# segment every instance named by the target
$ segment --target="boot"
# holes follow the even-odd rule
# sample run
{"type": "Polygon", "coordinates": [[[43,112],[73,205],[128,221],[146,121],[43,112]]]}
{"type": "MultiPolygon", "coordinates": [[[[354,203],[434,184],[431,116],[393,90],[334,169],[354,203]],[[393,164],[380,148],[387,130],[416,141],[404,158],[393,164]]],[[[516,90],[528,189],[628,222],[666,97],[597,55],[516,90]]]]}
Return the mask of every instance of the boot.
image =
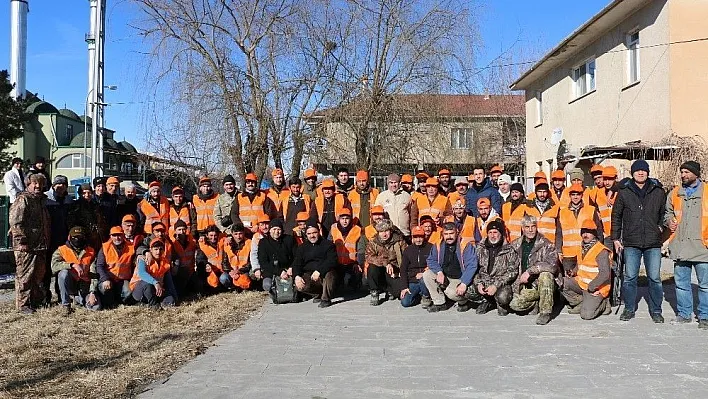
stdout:
{"type": "Polygon", "coordinates": [[[545,314],[540,314],[537,319],[536,322],[537,325],[545,325],[549,323],[551,319],[551,315],[549,314],[543,313],[545,314]]]}
{"type": "Polygon", "coordinates": [[[371,306],[376,306],[380,305],[379,297],[379,293],[377,291],[373,290],[371,291],[370,292],[371,296],[370,303],[371,306]]]}
{"type": "Polygon", "coordinates": [[[500,306],[497,307],[498,315],[501,316],[507,316],[509,313],[508,309],[504,308],[500,306]]]}
{"type": "Polygon", "coordinates": [[[431,298],[423,296],[421,299],[421,307],[424,309],[428,309],[433,303],[431,298]]]}
{"type": "Polygon", "coordinates": [[[538,301],[533,308],[528,314],[531,315],[538,315],[539,313],[539,306],[538,301]]]}
{"type": "Polygon", "coordinates": [[[489,301],[485,300],[478,305],[478,306],[476,310],[476,314],[484,314],[488,312],[488,311],[492,309],[492,305],[489,301]]]}

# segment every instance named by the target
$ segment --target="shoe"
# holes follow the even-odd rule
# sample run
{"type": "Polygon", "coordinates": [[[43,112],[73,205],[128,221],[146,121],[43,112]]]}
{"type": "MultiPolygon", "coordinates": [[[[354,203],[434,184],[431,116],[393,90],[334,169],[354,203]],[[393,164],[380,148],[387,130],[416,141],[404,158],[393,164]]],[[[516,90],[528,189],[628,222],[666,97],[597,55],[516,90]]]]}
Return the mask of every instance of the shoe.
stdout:
{"type": "Polygon", "coordinates": [[[445,305],[436,305],[434,304],[427,308],[428,313],[429,312],[432,313],[442,311],[446,309],[445,305]]]}
{"type": "Polygon", "coordinates": [[[30,315],[35,313],[35,310],[28,306],[24,306],[19,309],[19,313],[23,314],[24,315],[30,315]]]}
{"type": "Polygon", "coordinates": [[[431,298],[423,296],[421,299],[421,307],[424,309],[428,309],[433,303],[431,298]]]}
{"type": "Polygon", "coordinates": [[[69,316],[73,313],[73,308],[69,305],[62,305],[62,316],[68,317],[69,316]]]}
{"type": "Polygon", "coordinates": [[[580,305],[573,307],[572,308],[569,304],[567,308],[567,313],[570,314],[580,314],[580,305]]]}
{"type": "Polygon", "coordinates": [[[315,296],[314,298],[313,296],[312,302],[315,303],[320,303],[321,301],[321,297],[317,296],[315,296]]]}
{"type": "Polygon", "coordinates": [[[510,312],[506,309],[502,307],[498,307],[497,309],[499,317],[500,316],[507,316],[509,313],[510,312]]]}
{"type": "Polygon", "coordinates": [[[327,300],[321,300],[319,303],[318,307],[321,308],[326,308],[332,305],[331,301],[327,300]]]}
{"type": "Polygon", "coordinates": [[[478,306],[476,310],[476,314],[484,314],[488,312],[492,307],[491,303],[485,300],[481,303],[478,306]]]}
{"type": "Polygon", "coordinates": [[[651,318],[653,322],[658,324],[662,323],[666,322],[665,321],[662,315],[658,313],[656,313],[651,315],[651,318]]]}
{"type": "Polygon", "coordinates": [[[692,319],[683,317],[684,316],[677,315],[676,318],[671,321],[671,324],[674,325],[684,324],[688,324],[692,322],[692,319]]]}
{"type": "Polygon", "coordinates": [[[701,329],[708,329],[708,319],[700,319],[699,322],[698,328],[701,329]]]}
{"type": "Polygon", "coordinates": [[[532,310],[527,314],[530,315],[538,315],[540,310],[539,308],[539,304],[537,303],[536,303],[532,310]]]}
{"type": "Polygon", "coordinates": [[[371,291],[371,295],[370,304],[372,306],[376,306],[380,305],[379,294],[379,293],[375,291],[371,291]]]}
{"type": "Polygon", "coordinates": [[[472,305],[470,301],[468,301],[462,304],[458,304],[457,309],[458,312],[465,312],[469,311],[472,307],[472,305]]]}
{"type": "Polygon", "coordinates": [[[635,313],[625,308],[619,318],[622,321],[628,321],[635,317],[635,313]]]}
{"type": "Polygon", "coordinates": [[[537,317],[536,324],[539,325],[545,325],[549,323],[551,319],[551,314],[547,314],[545,313],[543,314],[539,314],[538,319],[537,317]]]}

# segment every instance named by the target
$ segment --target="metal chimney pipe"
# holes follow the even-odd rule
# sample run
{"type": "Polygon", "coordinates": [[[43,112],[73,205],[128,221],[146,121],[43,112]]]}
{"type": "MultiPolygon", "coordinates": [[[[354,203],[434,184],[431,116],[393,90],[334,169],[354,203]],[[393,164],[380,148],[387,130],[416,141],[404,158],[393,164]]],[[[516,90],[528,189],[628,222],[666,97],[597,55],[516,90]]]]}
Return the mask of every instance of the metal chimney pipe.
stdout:
{"type": "Polygon", "coordinates": [[[27,42],[27,26],[28,0],[10,0],[11,12],[11,48],[10,71],[10,83],[14,85],[11,95],[14,98],[24,98],[26,91],[26,64],[27,42]]]}

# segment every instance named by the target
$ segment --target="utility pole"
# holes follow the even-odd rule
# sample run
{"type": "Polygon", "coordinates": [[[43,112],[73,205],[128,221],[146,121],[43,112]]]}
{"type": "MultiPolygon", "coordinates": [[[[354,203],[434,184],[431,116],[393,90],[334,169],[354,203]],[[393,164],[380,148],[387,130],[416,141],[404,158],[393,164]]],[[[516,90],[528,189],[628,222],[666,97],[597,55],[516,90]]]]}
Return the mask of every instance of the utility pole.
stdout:
{"type": "Polygon", "coordinates": [[[91,180],[103,174],[103,158],[104,91],[104,55],[105,33],[105,18],[106,0],[89,0],[90,10],[90,29],[86,37],[88,48],[89,67],[88,72],[88,88],[87,97],[90,101],[91,107],[91,165],[90,176],[91,180]]]}

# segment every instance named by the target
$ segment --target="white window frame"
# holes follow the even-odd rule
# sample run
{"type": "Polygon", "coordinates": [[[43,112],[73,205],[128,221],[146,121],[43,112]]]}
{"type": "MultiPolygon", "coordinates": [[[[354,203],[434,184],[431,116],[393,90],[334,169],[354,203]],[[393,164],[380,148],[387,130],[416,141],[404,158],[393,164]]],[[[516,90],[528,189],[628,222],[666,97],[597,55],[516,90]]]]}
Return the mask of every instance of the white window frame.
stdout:
{"type": "Polygon", "coordinates": [[[627,32],[625,44],[627,49],[627,66],[626,70],[627,72],[626,77],[627,85],[631,85],[640,81],[641,77],[640,48],[640,32],[639,27],[627,32]],[[632,77],[633,73],[636,73],[636,77],[632,77]],[[636,39],[631,38],[636,35],[636,39]]]}
{"type": "Polygon", "coordinates": [[[572,68],[571,72],[572,86],[572,95],[573,101],[595,91],[597,86],[597,63],[595,57],[590,57],[583,62],[572,68]],[[591,65],[593,73],[590,73],[591,65]]]}
{"type": "MultiPolygon", "coordinates": [[[[72,153],[64,156],[57,161],[57,169],[84,169],[84,165],[81,160],[84,158],[83,154],[79,153],[72,153]],[[68,159],[71,163],[71,167],[64,167],[58,166],[63,162],[68,159]]],[[[87,163],[88,165],[90,162],[90,157],[86,157],[87,163]]]]}
{"type": "Polygon", "coordinates": [[[455,128],[451,128],[451,148],[454,149],[466,150],[471,148],[471,144],[474,136],[473,128],[457,127],[455,128]],[[461,143],[461,133],[464,133],[464,142],[461,143]]]}
{"type": "Polygon", "coordinates": [[[541,90],[536,90],[535,92],[536,106],[536,126],[539,126],[543,124],[543,91],[541,90]]]}

